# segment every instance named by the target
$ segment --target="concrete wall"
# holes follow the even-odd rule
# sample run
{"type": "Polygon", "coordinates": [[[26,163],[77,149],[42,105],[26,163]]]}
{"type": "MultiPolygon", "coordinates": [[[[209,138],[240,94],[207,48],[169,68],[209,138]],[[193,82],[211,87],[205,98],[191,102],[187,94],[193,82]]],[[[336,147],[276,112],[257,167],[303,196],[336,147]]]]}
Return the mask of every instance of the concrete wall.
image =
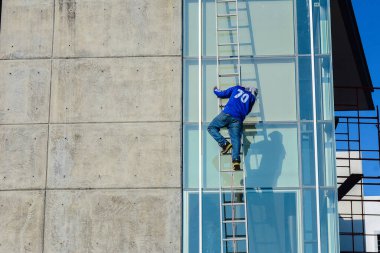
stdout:
{"type": "Polygon", "coordinates": [[[181,98],[181,22],[181,0],[3,0],[0,36],[0,253],[33,252],[111,252],[181,252],[181,98]]]}

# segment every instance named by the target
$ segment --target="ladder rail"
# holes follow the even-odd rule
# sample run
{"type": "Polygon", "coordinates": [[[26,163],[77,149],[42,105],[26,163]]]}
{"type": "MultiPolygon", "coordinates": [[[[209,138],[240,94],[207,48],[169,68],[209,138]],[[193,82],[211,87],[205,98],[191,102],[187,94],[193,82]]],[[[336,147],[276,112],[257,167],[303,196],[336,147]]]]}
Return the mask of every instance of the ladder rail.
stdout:
{"type": "MultiPolygon", "coordinates": [[[[220,229],[221,253],[229,252],[228,242],[233,242],[233,252],[235,253],[242,252],[238,250],[238,242],[244,240],[245,240],[245,252],[249,252],[248,227],[247,218],[246,175],[244,161],[241,168],[243,171],[242,176],[243,178],[238,187],[235,186],[235,175],[236,171],[222,171],[221,168],[222,164],[221,157],[220,152],[218,156],[219,177],[220,229]],[[223,185],[224,175],[222,179],[223,172],[227,172],[227,173],[231,179],[231,183],[229,191],[223,185]],[[237,235],[237,223],[241,223],[244,222],[245,236],[242,237],[237,235]],[[231,210],[232,217],[230,222],[226,217],[228,206],[231,210]],[[227,223],[231,224],[232,230],[232,236],[227,234],[227,223]],[[243,220],[240,218],[235,218],[237,211],[241,212],[244,216],[243,220]],[[226,194],[230,194],[230,204],[226,204],[226,194]],[[243,196],[244,199],[237,200],[238,205],[234,203],[237,196],[243,196]],[[243,205],[243,210],[237,208],[242,207],[243,205]],[[244,203],[238,203],[239,201],[244,203]]],[[[216,31],[216,68],[217,88],[219,89],[221,85],[221,79],[228,77],[234,77],[236,85],[241,86],[241,66],[239,24],[239,11],[238,0],[215,0],[215,9],[216,23],[215,27],[216,31]],[[229,73],[223,73],[221,70],[221,61],[228,61],[233,62],[227,64],[232,66],[233,71],[229,73]],[[234,33],[228,42],[220,43],[220,33],[234,33]],[[221,55],[220,50],[231,46],[231,51],[230,55],[221,55]],[[219,22],[222,19],[226,19],[227,27],[220,27],[219,22]],[[226,11],[222,13],[219,13],[219,8],[220,4],[224,4],[226,11]],[[230,3],[236,8],[232,14],[230,10],[230,3]],[[236,20],[235,27],[231,21],[231,19],[236,20]]],[[[222,99],[218,99],[218,113],[223,109],[222,99]]],[[[245,158],[243,151],[242,158],[242,162],[245,158]]],[[[243,149],[243,139],[242,141],[242,151],[243,149]]]]}
{"type": "MultiPolygon", "coordinates": [[[[218,0],[215,0],[215,7],[216,27],[216,55],[217,59],[216,64],[217,64],[216,69],[217,86],[218,90],[220,88],[219,75],[219,39],[218,32],[219,28],[218,21],[218,0]]],[[[224,253],[223,228],[223,226],[227,226],[223,223],[223,210],[221,205],[219,209],[220,213],[220,241],[221,253],[224,253]]],[[[221,187],[222,189],[221,181],[222,183],[221,173],[217,173],[219,174],[219,202],[222,203],[222,192],[221,187]]],[[[218,159],[218,168],[221,168],[221,156],[219,152],[218,159]]],[[[221,103],[220,99],[218,99],[218,112],[220,112],[220,107],[221,103]]]]}

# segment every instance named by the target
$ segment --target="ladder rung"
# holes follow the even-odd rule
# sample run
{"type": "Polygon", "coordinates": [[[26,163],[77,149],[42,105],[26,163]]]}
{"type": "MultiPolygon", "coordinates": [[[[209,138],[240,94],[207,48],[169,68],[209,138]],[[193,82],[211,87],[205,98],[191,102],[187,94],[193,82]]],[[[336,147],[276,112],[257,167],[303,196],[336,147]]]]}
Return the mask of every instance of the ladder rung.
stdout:
{"type": "Polygon", "coordinates": [[[227,73],[223,74],[219,74],[219,77],[226,77],[239,76],[239,73],[227,73]]]}
{"type": "Polygon", "coordinates": [[[226,223],[245,223],[246,220],[243,218],[235,218],[234,220],[230,219],[224,220],[221,222],[226,223]]]}
{"type": "Polygon", "coordinates": [[[220,46],[235,46],[236,45],[237,47],[238,43],[234,42],[236,43],[222,43],[217,45],[220,46]]]}
{"type": "Polygon", "coordinates": [[[233,31],[237,31],[237,28],[221,28],[223,29],[219,29],[216,31],[220,32],[233,31]]]}
{"type": "Polygon", "coordinates": [[[233,191],[229,190],[219,190],[223,193],[240,193],[244,194],[244,190],[231,190],[233,191]]]}
{"type": "Polygon", "coordinates": [[[217,60],[221,61],[236,60],[240,59],[238,58],[240,57],[227,57],[229,58],[225,57],[227,58],[220,58],[217,60]]]}
{"type": "Polygon", "coordinates": [[[217,1],[217,3],[224,3],[235,2],[238,0],[221,0],[217,1]]]}
{"type": "Polygon", "coordinates": [[[221,173],[230,173],[237,172],[241,172],[244,170],[242,169],[238,170],[220,170],[221,173]]]}
{"type": "Polygon", "coordinates": [[[230,206],[239,205],[243,205],[246,203],[244,202],[226,202],[221,204],[223,205],[221,206],[230,206]]]}
{"type": "Polygon", "coordinates": [[[237,16],[237,13],[232,13],[228,14],[218,14],[217,17],[228,17],[237,16]]]}
{"type": "Polygon", "coordinates": [[[246,239],[245,235],[244,237],[237,237],[223,238],[223,241],[239,241],[246,240],[246,239]]]}
{"type": "Polygon", "coordinates": [[[227,190],[233,191],[238,190],[240,191],[244,190],[244,187],[240,187],[242,186],[236,187],[237,186],[233,187],[225,187],[221,188],[223,192],[224,191],[228,191],[227,190]]]}

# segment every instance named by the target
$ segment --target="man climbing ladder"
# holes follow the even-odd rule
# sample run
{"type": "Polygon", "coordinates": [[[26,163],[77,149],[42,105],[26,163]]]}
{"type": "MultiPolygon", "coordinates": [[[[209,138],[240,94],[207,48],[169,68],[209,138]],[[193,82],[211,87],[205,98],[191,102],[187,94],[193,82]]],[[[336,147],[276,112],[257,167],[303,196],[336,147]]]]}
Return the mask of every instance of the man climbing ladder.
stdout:
{"type": "Polygon", "coordinates": [[[240,170],[240,161],[241,139],[243,127],[243,122],[245,118],[250,112],[256,100],[258,90],[253,87],[244,87],[236,85],[225,90],[220,90],[214,87],[213,91],[218,98],[229,98],[229,99],[223,110],[211,122],[208,127],[208,131],[212,137],[216,140],[222,149],[221,153],[226,154],[232,147],[232,156],[233,170],[240,170]],[[222,127],[227,127],[232,144],[226,140],[226,138],[221,135],[219,131],[222,127]]]}

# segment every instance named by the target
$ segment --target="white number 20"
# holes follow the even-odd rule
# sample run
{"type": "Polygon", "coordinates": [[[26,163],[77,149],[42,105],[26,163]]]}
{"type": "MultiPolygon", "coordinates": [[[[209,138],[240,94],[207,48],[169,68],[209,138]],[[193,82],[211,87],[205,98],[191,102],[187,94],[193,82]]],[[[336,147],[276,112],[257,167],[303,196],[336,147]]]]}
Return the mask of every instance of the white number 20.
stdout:
{"type": "Polygon", "coordinates": [[[238,94],[235,95],[234,98],[238,98],[241,97],[241,102],[246,103],[249,97],[249,95],[245,93],[240,89],[238,89],[238,94]]]}

